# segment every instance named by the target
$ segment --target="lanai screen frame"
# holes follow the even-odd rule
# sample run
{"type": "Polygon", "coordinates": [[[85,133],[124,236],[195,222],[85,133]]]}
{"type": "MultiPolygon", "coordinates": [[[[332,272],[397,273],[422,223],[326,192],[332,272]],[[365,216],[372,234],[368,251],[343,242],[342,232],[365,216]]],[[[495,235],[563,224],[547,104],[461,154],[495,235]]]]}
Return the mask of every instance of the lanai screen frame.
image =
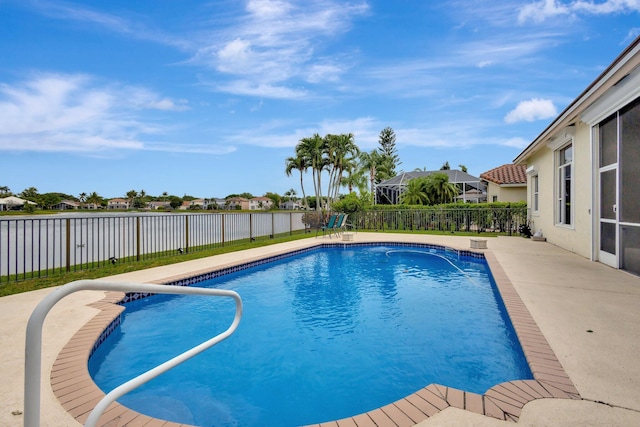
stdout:
{"type": "Polygon", "coordinates": [[[386,204],[395,205],[399,204],[400,195],[401,195],[408,182],[412,179],[424,177],[436,173],[444,173],[448,175],[449,181],[457,186],[463,188],[461,193],[464,202],[470,201],[479,202],[483,199],[486,201],[486,185],[482,184],[481,179],[459,170],[456,169],[452,170],[420,171],[402,172],[395,177],[375,185],[375,204],[386,204]],[[476,194],[467,198],[465,192],[471,189],[479,190],[483,195],[479,196],[476,194]],[[383,202],[383,197],[387,200],[383,202]]]}

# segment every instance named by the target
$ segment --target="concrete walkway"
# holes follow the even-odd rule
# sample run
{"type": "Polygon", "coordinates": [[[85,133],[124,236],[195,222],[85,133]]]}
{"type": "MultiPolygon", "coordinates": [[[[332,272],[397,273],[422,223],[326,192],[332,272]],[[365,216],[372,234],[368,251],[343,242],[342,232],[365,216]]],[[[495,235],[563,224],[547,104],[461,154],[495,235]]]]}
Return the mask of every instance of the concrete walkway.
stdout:
{"type": "MultiPolygon", "coordinates": [[[[640,425],[640,364],[637,360],[640,353],[640,278],[585,259],[544,242],[535,242],[518,237],[488,238],[488,250],[493,252],[584,400],[546,399],[533,401],[524,407],[518,424],[524,426],[621,426],[640,425]]],[[[37,303],[55,288],[53,288],[0,298],[0,426],[22,426],[24,367],[24,344],[26,323],[37,303]]],[[[43,337],[42,426],[79,426],[58,404],[49,384],[51,367],[58,353],[75,332],[99,311],[86,305],[102,298],[103,292],[84,291],[65,298],[51,311],[45,323],[43,337]]],[[[323,238],[312,238],[267,247],[213,257],[105,278],[112,281],[145,282],[185,276],[236,262],[321,243],[323,238]]],[[[448,408],[423,422],[418,426],[504,426],[505,422],[454,408],[448,408]]],[[[410,241],[439,244],[459,248],[469,249],[469,238],[449,236],[406,235],[378,233],[357,233],[355,241],[410,241]]]]}

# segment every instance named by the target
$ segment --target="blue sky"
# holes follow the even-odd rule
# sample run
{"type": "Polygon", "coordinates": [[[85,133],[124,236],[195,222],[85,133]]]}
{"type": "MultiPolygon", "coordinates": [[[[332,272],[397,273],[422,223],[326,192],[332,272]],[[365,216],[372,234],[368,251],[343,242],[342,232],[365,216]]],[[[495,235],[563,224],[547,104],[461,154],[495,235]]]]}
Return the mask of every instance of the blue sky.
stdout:
{"type": "Polygon", "coordinates": [[[640,32],[640,0],[563,1],[469,0],[436,1],[408,0],[260,0],[166,1],[146,0],[74,1],[0,0],[0,184],[16,193],[33,186],[41,193],[60,192],[75,195],[96,191],[103,197],[122,197],[129,190],[220,198],[232,193],[249,192],[257,196],[269,191],[282,194],[293,187],[300,195],[299,176],[285,177],[285,162],[300,139],[316,133],[354,133],[356,145],[367,152],[377,147],[379,131],[388,126],[395,130],[401,170],[438,169],[446,160],[454,167],[463,163],[473,176],[513,160],[640,32]]]}

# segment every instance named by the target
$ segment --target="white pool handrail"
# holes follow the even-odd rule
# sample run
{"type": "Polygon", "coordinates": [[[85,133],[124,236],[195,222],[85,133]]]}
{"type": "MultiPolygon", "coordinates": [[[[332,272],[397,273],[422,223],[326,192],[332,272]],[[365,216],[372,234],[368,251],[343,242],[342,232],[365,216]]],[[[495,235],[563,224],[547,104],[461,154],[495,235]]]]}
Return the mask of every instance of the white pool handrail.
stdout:
{"type": "Polygon", "coordinates": [[[82,290],[92,290],[173,294],[203,295],[232,297],[235,301],[236,309],[234,320],[227,330],[117,387],[105,396],[95,407],[86,420],[85,426],[94,427],[102,414],[108,407],[112,403],[125,394],[225,339],[235,331],[242,316],[242,302],[240,297],[235,291],[195,287],[134,283],[119,283],[100,280],[82,280],[69,283],[57,289],[46,297],[37,305],[29,319],[26,330],[25,363],[24,416],[24,427],[38,427],[40,423],[40,402],[41,392],[40,387],[42,348],[42,330],[45,317],[54,305],[67,295],[82,290]]]}

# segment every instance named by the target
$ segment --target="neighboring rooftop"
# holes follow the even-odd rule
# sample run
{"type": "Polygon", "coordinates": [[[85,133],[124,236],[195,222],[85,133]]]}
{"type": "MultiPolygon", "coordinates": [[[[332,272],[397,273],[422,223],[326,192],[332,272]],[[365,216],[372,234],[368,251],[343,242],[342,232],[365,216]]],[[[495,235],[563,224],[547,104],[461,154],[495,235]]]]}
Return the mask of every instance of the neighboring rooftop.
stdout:
{"type": "Polygon", "coordinates": [[[526,185],[527,181],[526,169],[525,165],[505,164],[495,168],[481,174],[479,178],[499,185],[510,185],[521,184],[526,185]]]}

